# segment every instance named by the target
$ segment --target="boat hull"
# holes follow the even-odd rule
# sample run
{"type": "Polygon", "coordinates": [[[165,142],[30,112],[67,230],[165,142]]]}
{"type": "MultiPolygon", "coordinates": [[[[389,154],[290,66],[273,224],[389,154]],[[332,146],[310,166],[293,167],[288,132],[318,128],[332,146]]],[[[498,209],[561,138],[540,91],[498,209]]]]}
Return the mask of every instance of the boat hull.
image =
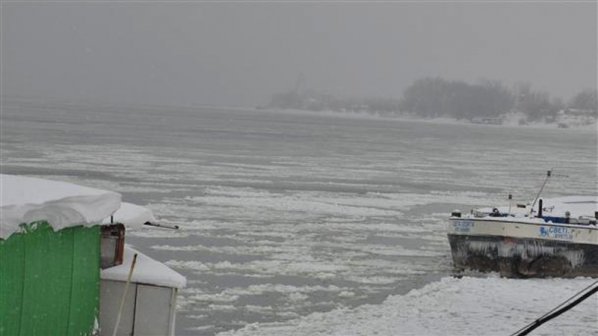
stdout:
{"type": "Polygon", "coordinates": [[[533,223],[451,218],[448,236],[454,265],[457,270],[470,269],[485,272],[499,272],[502,276],[511,277],[570,277],[583,276],[598,277],[598,228],[594,226],[581,226],[559,225],[543,223],[533,223]]]}

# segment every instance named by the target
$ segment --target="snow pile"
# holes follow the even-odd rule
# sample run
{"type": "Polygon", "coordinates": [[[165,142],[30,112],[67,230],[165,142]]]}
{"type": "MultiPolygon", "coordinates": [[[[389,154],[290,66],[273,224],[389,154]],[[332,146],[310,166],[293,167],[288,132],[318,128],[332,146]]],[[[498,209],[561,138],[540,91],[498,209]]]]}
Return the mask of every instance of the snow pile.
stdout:
{"type": "Polygon", "coordinates": [[[105,218],[102,224],[110,224],[111,222],[124,224],[128,228],[139,228],[143,226],[147,222],[155,223],[156,220],[151,210],[144,207],[129,203],[122,202],[120,207],[112,216],[112,218],[105,218]]]}
{"type": "Polygon", "coordinates": [[[115,212],[121,206],[121,195],[117,193],[86,187],[64,182],[60,182],[28,177],[0,174],[0,238],[5,239],[14,233],[20,230],[19,225],[23,223],[30,223],[36,221],[45,220],[57,231],[66,227],[78,225],[90,226],[98,224],[115,212]]]}
{"type": "Polygon", "coordinates": [[[155,222],[156,220],[151,210],[144,207],[121,201],[121,195],[114,192],[81,186],[69,183],[28,177],[0,174],[0,239],[5,239],[14,233],[20,231],[20,224],[43,220],[48,222],[55,231],[68,227],[80,225],[91,226],[99,224],[122,223],[128,228],[139,228],[146,222],[155,222]]]}
{"type": "Polygon", "coordinates": [[[593,218],[598,210],[598,196],[570,196],[544,200],[543,205],[545,209],[545,215],[564,216],[566,212],[570,212],[572,217],[576,217],[580,216],[593,218]]]}
{"type": "MultiPolygon", "coordinates": [[[[400,296],[391,296],[381,305],[366,305],[353,309],[340,309],[324,313],[314,313],[303,318],[285,322],[253,324],[235,332],[227,332],[219,335],[390,335],[509,335],[546,313],[596,280],[590,279],[539,279],[527,280],[492,278],[466,278],[446,278],[400,296]]],[[[534,335],[595,335],[598,329],[598,298],[593,296],[559,317],[545,324],[534,331],[534,335]]]]}
{"type": "Polygon", "coordinates": [[[134,254],[138,254],[131,281],[133,282],[149,284],[159,286],[164,286],[178,288],[183,288],[186,284],[186,278],[174,271],[164,264],[153,259],[126,245],[123,258],[123,263],[117,266],[105,269],[101,271],[101,279],[106,280],[123,281],[127,280],[134,254]]]}
{"type": "MultiPolygon", "coordinates": [[[[568,211],[572,218],[595,218],[595,213],[598,212],[598,196],[566,196],[555,198],[546,198],[542,199],[543,203],[543,216],[565,217],[568,211]]],[[[477,216],[486,216],[492,213],[493,209],[497,209],[501,213],[505,214],[508,213],[518,217],[528,216],[531,210],[537,213],[537,207],[531,209],[528,203],[525,208],[521,208],[513,206],[487,207],[474,209],[476,214],[466,214],[465,216],[469,218],[474,218],[477,216]]],[[[544,223],[544,219],[529,217],[525,222],[531,222],[544,223]]],[[[492,218],[498,220],[510,221],[513,218],[505,217],[492,218]]]]}

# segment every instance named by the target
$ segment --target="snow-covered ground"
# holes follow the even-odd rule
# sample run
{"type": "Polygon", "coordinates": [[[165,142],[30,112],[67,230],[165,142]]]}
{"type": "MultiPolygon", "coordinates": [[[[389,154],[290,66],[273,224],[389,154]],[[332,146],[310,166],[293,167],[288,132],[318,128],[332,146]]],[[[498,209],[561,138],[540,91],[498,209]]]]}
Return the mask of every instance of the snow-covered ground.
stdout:
{"type": "MultiPolygon", "coordinates": [[[[354,309],[339,309],[322,313],[314,313],[302,318],[278,323],[254,323],[234,332],[221,333],[220,336],[231,335],[239,336],[244,335],[278,336],[295,335],[337,335],[341,336],[360,335],[366,336],[425,335],[510,335],[548,312],[597,280],[582,278],[574,279],[539,279],[527,280],[505,279],[496,277],[486,278],[475,278],[471,277],[457,278],[446,277],[436,282],[431,283],[420,289],[415,289],[404,295],[389,296],[382,304],[361,306],[354,309]]],[[[598,335],[598,296],[594,295],[564,314],[544,324],[534,331],[531,335],[598,335]]]]}

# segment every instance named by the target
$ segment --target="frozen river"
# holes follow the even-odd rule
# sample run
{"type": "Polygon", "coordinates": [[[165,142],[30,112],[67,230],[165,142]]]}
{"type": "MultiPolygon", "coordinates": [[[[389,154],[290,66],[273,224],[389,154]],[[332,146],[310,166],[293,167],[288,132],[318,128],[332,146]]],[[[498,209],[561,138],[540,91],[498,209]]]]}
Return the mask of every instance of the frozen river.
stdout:
{"type": "MultiPolygon", "coordinates": [[[[1,171],[69,181],[121,192],[124,200],[150,207],[162,223],[181,226],[179,231],[148,229],[128,233],[128,241],[147,254],[164,262],[187,277],[189,286],[180,293],[177,335],[212,335],[257,323],[261,326],[274,322],[300,326],[306,315],[322,312],[333,314],[369,305],[384,307],[383,301],[390,295],[404,297],[410,290],[456,284],[451,278],[450,252],[445,234],[445,218],[455,208],[468,211],[471,207],[504,201],[510,192],[519,203],[529,201],[537,192],[548,169],[554,168],[555,176],[544,191],[546,196],[596,193],[597,131],[566,129],[540,129],[448,124],[288,112],[282,113],[238,109],[86,106],[11,101],[2,104],[1,171]]],[[[503,286],[518,286],[516,281],[493,280],[503,286]]],[[[594,324],[582,319],[577,326],[594,324]]],[[[259,335],[265,330],[257,328],[254,334],[259,335]]],[[[537,317],[534,309],[528,318],[537,317]]],[[[291,330],[286,334],[302,334],[291,330]]]]}

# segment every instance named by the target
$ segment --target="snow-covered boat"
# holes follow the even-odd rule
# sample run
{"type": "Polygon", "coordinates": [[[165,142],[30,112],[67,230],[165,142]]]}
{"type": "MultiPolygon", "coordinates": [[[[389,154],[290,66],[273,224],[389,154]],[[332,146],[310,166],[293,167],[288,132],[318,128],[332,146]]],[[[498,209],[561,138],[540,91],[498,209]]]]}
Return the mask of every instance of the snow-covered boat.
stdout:
{"type": "Polygon", "coordinates": [[[61,182],[35,178],[0,174],[0,335],[174,335],[176,300],[178,290],[186,285],[186,279],[166,266],[124,244],[125,229],[134,229],[147,223],[156,222],[152,212],[144,207],[122,202],[118,193],[61,182]]]}
{"type": "Polygon", "coordinates": [[[458,211],[453,212],[449,220],[448,235],[454,265],[457,270],[470,269],[488,272],[494,271],[508,277],[566,277],[585,276],[598,277],[598,196],[570,196],[550,199],[538,199],[535,204],[476,209],[467,214],[463,214],[458,211]]]}

